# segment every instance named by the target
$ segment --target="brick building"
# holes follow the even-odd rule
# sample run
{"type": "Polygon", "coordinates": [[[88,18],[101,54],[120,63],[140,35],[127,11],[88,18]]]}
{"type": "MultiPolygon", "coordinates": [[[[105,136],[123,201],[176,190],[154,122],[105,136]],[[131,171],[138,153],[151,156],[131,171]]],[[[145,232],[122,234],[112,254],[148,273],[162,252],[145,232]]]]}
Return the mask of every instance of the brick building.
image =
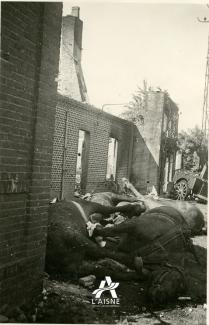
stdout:
{"type": "Polygon", "coordinates": [[[88,100],[87,92],[81,66],[82,30],[83,24],[79,17],[79,7],[73,7],[71,15],[66,16],[62,18],[62,31],[59,67],[59,77],[58,86],[59,98],[56,113],[55,133],[54,140],[51,191],[51,197],[56,196],[67,199],[72,197],[77,187],[83,192],[95,190],[107,190],[108,183],[107,180],[111,175],[114,180],[119,180],[123,177],[129,177],[131,168],[132,140],[133,140],[131,123],[104,112],[90,105],[86,104],[88,100]],[[113,175],[108,174],[109,161],[108,156],[110,156],[111,142],[116,145],[115,150],[116,155],[111,163],[114,170],[113,175]],[[85,150],[81,149],[85,146],[85,150]]]}
{"type": "Polygon", "coordinates": [[[133,130],[132,123],[126,121],[104,112],[94,107],[63,96],[59,96],[56,114],[56,120],[53,153],[52,180],[52,196],[57,196],[63,198],[71,198],[75,190],[76,174],[76,164],[78,159],[79,147],[79,131],[85,131],[88,136],[87,141],[86,164],[84,167],[86,174],[86,181],[82,189],[83,192],[95,190],[107,190],[106,184],[107,176],[108,153],[109,139],[115,139],[118,144],[117,148],[116,175],[115,179],[119,180],[123,177],[129,177],[131,169],[132,150],[133,130]]]}
{"type": "Polygon", "coordinates": [[[20,303],[35,295],[42,287],[42,275],[44,268],[45,249],[47,233],[48,206],[50,195],[68,199],[72,197],[79,178],[82,193],[94,190],[108,190],[107,179],[119,180],[123,177],[131,178],[139,189],[146,191],[147,181],[154,185],[162,187],[162,179],[168,180],[173,169],[170,147],[175,138],[177,130],[177,107],[164,93],[150,93],[148,97],[149,109],[145,116],[146,126],[143,130],[132,123],[109,114],[82,102],[88,101],[86,89],[81,67],[82,22],[80,21],[78,8],[74,8],[71,16],[67,16],[62,22],[62,3],[26,2],[2,2],[1,96],[2,104],[0,119],[0,154],[1,158],[0,193],[0,303],[20,303]],[[60,52],[61,27],[62,29],[62,46],[67,43],[67,51],[60,52]],[[59,95],[57,91],[57,80],[59,80],[59,95]],[[109,165],[109,156],[113,162],[109,165]]]}
{"type": "Polygon", "coordinates": [[[1,170],[0,181],[0,304],[4,303],[17,304],[34,296],[36,292],[40,292],[42,285],[42,275],[44,267],[48,206],[50,190],[52,150],[57,94],[57,85],[56,80],[58,73],[60,36],[61,32],[62,3],[26,2],[1,2],[1,86],[0,141],[1,170]]]}
{"type": "Polygon", "coordinates": [[[116,169],[115,180],[120,183],[121,178],[125,177],[129,178],[139,191],[144,194],[151,189],[154,184],[159,194],[166,193],[168,182],[172,180],[175,170],[176,148],[176,142],[178,130],[178,109],[176,105],[165,92],[147,92],[147,104],[143,113],[144,119],[144,126],[138,125],[107,113],[94,107],[63,96],[59,96],[56,114],[55,135],[54,140],[53,155],[51,195],[68,199],[72,197],[74,193],[76,185],[76,180],[77,164],[79,152],[79,132],[82,131],[86,132],[88,136],[88,148],[86,154],[87,158],[84,168],[86,175],[85,184],[82,188],[82,193],[86,192],[107,190],[106,186],[108,162],[108,146],[110,139],[114,139],[118,142],[116,157],[116,169]]]}
{"type": "Polygon", "coordinates": [[[82,194],[93,190],[108,190],[105,186],[108,174],[110,146],[111,140],[115,145],[115,160],[112,156],[110,170],[114,170],[113,175],[109,170],[109,175],[119,182],[122,177],[128,177],[139,190],[144,194],[154,185],[159,193],[166,192],[168,183],[174,174],[175,164],[176,141],[178,130],[178,108],[166,93],[161,91],[146,91],[146,104],[143,111],[144,125],[138,125],[104,112],[92,106],[80,103],[87,100],[87,95],[82,72],[81,63],[82,23],[79,17],[79,7],[73,7],[71,15],[63,17],[59,72],[59,100],[56,112],[56,120],[53,156],[51,195],[61,198],[71,198],[76,188],[76,184],[80,182],[82,194]],[[81,147],[85,145],[85,152],[81,157],[81,147]],[[83,168],[80,167],[83,160],[83,168]]]}
{"type": "Polygon", "coordinates": [[[143,117],[143,125],[136,123],[135,127],[132,164],[131,179],[135,185],[142,193],[146,193],[154,185],[158,192],[161,194],[166,191],[168,182],[172,180],[175,171],[176,149],[176,142],[178,134],[178,108],[174,102],[170,98],[166,92],[160,91],[147,91],[146,96],[144,109],[140,111],[143,117]]]}

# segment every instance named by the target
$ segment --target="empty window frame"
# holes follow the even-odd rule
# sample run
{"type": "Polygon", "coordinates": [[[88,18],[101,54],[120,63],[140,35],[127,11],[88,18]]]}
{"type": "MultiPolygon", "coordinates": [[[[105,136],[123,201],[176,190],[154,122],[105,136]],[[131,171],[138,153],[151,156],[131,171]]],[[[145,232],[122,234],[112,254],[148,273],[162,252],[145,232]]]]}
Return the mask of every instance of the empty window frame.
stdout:
{"type": "Polygon", "coordinates": [[[84,194],[86,189],[87,182],[88,166],[89,155],[90,141],[90,136],[89,132],[83,130],[79,130],[78,139],[78,148],[77,155],[76,170],[75,191],[80,192],[78,193],[84,194]]]}
{"type": "Polygon", "coordinates": [[[167,157],[165,162],[164,171],[164,181],[163,188],[163,192],[166,192],[167,188],[168,181],[169,169],[169,158],[167,157]]]}
{"type": "Polygon", "coordinates": [[[116,178],[117,157],[118,151],[118,141],[116,138],[110,137],[109,138],[108,154],[107,165],[106,180],[115,180],[116,178]]]}
{"type": "Polygon", "coordinates": [[[170,155],[169,160],[169,182],[171,182],[173,178],[173,171],[174,167],[173,169],[174,165],[174,156],[172,155],[170,155]]]}

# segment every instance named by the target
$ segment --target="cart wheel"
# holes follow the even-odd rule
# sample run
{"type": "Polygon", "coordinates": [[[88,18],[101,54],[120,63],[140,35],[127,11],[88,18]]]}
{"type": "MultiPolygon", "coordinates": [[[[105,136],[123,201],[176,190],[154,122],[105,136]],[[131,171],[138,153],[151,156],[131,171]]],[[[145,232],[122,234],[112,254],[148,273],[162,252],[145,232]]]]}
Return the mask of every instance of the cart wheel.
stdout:
{"type": "Polygon", "coordinates": [[[189,192],[188,184],[186,180],[184,179],[183,179],[179,181],[175,184],[174,189],[175,187],[175,195],[177,200],[185,200],[189,192]]]}

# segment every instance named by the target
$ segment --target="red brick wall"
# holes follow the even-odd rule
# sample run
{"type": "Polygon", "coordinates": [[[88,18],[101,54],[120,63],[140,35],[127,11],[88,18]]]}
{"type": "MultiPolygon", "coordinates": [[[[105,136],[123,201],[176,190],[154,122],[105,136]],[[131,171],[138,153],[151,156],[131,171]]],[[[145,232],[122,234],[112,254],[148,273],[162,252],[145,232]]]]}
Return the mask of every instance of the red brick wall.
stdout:
{"type": "Polygon", "coordinates": [[[2,107],[0,115],[0,171],[0,270],[0,302],[18,303],[32,296],[42,288],[42,275],[44,267],[48,206],[50,186],[52,149],[56,101],[56,92],[57,86],[55,79],[58,73],[59,50],[62,8],[62,3],[26,2],[2,2],[1,57],[1,75],[2,107]]]}
{"type": "Polygon", "coordinates": [[[79,129],[90,132],[90,146],[87,181],[87,192],[96,189],[105,190],[104,185],[106,174],[107,166],[108,144],[109,136],[115,137],[118,141],[117,173],[116,177],[119,182],[122,177],[129,177],[132,149],[132,124],[126,121],[106,113],[89,105],[81,103],[72,99],[60,96],[56,113],[56,121],[53,154],[52,177],[52,195],[57,195],[61,197],[63,160],[63,152],[65,135],[66,121],[66,114],[69,113],[69,119],[67,131],[67,144],[66,157],[64,167],[64,173],[63,192],[65,198],[69,198],[73,195],[75,183],[76,164],[77,158],[78,135],[79,129]]]}

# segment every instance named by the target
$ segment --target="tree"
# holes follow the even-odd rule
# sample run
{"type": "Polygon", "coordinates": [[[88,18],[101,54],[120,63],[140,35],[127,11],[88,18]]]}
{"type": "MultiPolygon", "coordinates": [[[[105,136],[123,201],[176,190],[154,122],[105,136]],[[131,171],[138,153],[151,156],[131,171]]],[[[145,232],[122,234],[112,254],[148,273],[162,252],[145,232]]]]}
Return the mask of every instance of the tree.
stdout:
{"type": "MultiPolygon", "coordinates": [[[[143,115],[146,108],[146,104],[147,88],[147,82],[145,81],[143,81],[143,88],[137,87],[137,91],[132,95],[132,99],[129,103],[129,104],[125,106],[128,109],[119,116],[134,123],[138,123],[141,125],[145,124],[144,123],[144,117],[143,115]]],[[[149,90],[151,90],[150,87],[149,90]]]]}
{"type": "Polygon", "coordinates": [[[195,128],[180,132],[178,138],[178,149],[182,152],[183,164],[183,168],[187,170],[198,171],[202,169],[204,165],[207,161],[208,153],[208,140],[204,135],[204,134],[198,126],[195,126],[195,128]]]}
{"type": "MultiPolygon", "coordinates": [[[[146,111],[147,107],[147,102],[148,92],[150,91],[154,91],[153,87],[149,86],[149,88],[145,79],[143,82],[143,86],[142,88],[138,86],[136,91],[132,96],[132,100],[125,106],[127,110],[120,115],[120,117],[139,125],[144,125],[144,115],[146,111]]],[[[163,90],[159,87],[157,87],[155,91],[160,92],[163,90]]],[[[165,89],[164,93],[165,93],[169,96],[168,92],[165,89]]]]}

